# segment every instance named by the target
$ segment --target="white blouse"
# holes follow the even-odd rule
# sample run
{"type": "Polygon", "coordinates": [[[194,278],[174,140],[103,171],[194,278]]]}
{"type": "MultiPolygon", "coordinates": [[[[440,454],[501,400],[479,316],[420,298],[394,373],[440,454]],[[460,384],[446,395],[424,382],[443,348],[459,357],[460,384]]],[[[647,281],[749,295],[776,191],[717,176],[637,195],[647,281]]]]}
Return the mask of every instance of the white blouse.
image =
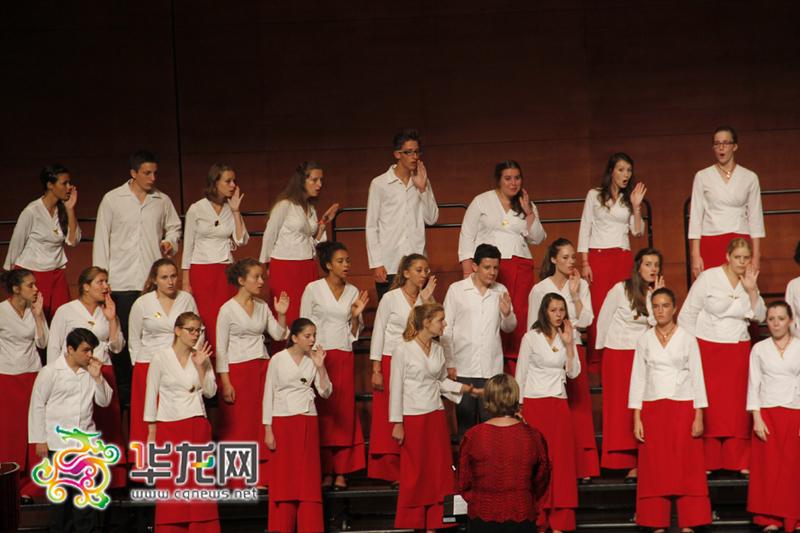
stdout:
{"type": "Polygon", "coordinates": [[[67,262],[64,245],[75,246],[80,242],[81,234],[79,226],[75,235],[65,236],[60,224],[57,209],[52,216],[43,203],[43,199],[39,198],[28,204],[19,217],[11,238],[4,266],[4,270],[12,270],[15,266],[39,272],[51,271],[64,268],[67,262]],[[74,237],[74,242],[68,242],[74,237]]]}
{"type": "Polygon", "coordinates": [[[642,401],[655,401],[665,399],[677,401],[693,401],[693,408],[698,409],[708,407],[701,357],[697,340],[683,328],[677,327],[666,347],[662,346],[657,337],[655,329],[651,329],[639,338],[634,356],[628,403],[629,409],[642,409],[642,401]]]}
{"type": "Polygon", "coordinates": [[[516,214],[513,210],[505,211],[495,190],[490,190],[475,197],[467,209],[462,223],[458,251],[459,262],[473,258],[476,247],[483,243],[494,245],[500,250],[503,259],[509,259],[514,256],[531,259],[532,255],[528,246],[540,244],[546,237],[536,206],[531,203],[536,219],[529,231],[524,213],[516,214]]]}
{"type": "Polygon", "coordinates": [[[800,339],[793,337],[781,356],[771,337],[756,343],[751,350],[748,390],[747,397],[747,411],[755,411],[763,408],[780,407],[792,409],[800,409],[800,339]]]}
{"type": "Polygon", "coordinates": [[[29,307],[25,308],[21,318],[9,300],[5,300],[0,303],[0,374],[15,375],[39,371],[42,367],[37,348],[43,349],[47,346],[49,330],[46,320],[42,319],[42,335],[38,337],[35,319],[29,307]]]}
{"type": "Polygon", "coordinates": [[[790,281],[787,285],[785,296],[785,300],[790,306],[793,312],[793,319],[791,331],[794,336],[800,338],[800,317],[798,317],[798,313],[800,313],[800,276],[790,281]]]}
{"type": "Polygon", "coordinates": [[[635,218],[630,207],[623,205],[621,196],[610,205],[604,206],[599,200],[600,189],[595,188],[589,191],[586,198],[580,226],[577,252],[586,253],[591,249],[603,249],[620,248],[624,250],[630,250],[629,232],[639,238],[643,233],[644,223],[642,221],[642,232],[635,233],[635,218]]]}
{"type": "Polygon", "coordinates": [[[692,192],[688,239],[700,239],[702,235],[711,236],[732,233],[746,234],[753,238],[765,238],[765,233],[759,180],[757,174],[737,164],[727,184],[720,175],[715,164],[700,171],[695,175],[692,192]]]}
{"type": "Polygon", "coordinates": [[[206,417],[205,407],[201,395],[210,398],[216,393],[217,387],[213,370],[209,358],[204,362],[205,378],[201,384],[198,370],[190,357],[183,368],[172,347],[156,353],[153,357],[148,370],[143,420],[147,423],[177,421],[199,416],[206,417]]]}
{"type": "Polygon", "coordinates": [[[570,369],[567,369],[568,357],[567,347],[557,333],[551,346],[542,332],[530,330],[522,338],[515,377],[520,387],[520,404],[527,398],[542,398],[551,397],[563,399],[567,399],[566,384],[567,378],[574,379],[580,374],[581,369],[580,360],[576,351],[570,369]]]}
{"type": "MultiPolygon", "coordinates": [[[[550,277],[536,284],[531,290],[528,301],[528,316],[526,328],[529,331],[538,318],[538,312],[542,301],[549,292],[559,294],[565,299],[568,314],[574,328],[588,328],[594,319],[588,282],[581,278],[579,285],[579,298],[582,304],[581,314],[577,316],[576,307],[571,295],[568,281],[560,291],[550,277]]],[[[575,335],[575,345],[582,345],[580,334],[576,330],[575,335]]]]}
{"type": "MultiPolygon", "coordinates": [[[[174,342],[174,328],[177,317],[182,313],[191,311],[197,314],[198,310],[193,295],[183,291],[178,291],[169,314],[162,307],[157,296],[157,291],[152,291],[139,297],[133,304],[129,317],[129,327],[128,338],[131,363],[149,363],[154,355],[159,352],[171,347],[174,342]]],[[[205,340],[203,334],[198,341],[198,346],[202,346],[205,340]]]]}
{"type": "Polygon", "coordinates": [[[232,298],[221,307],[218,315],[216,329],[216,369],[219,374],[229,372],[229,364],[241,363],[256,359],[270,359],[265,343],[264,333],[268,332],[273,340],[282,340],[288,331],[280,325],[265,302],[258,298],[254,298],[254,308],[252,316],[247,313],[238,301],[232,298]]]}
{"type": "Polygon", "coordinates": [[[315,238],[319,226],[316,209],[309,203],[307,214],[301,206],[288,200],[284,200],[277,203],[270,214],[263,237],[260,258],[261,263],[269,263],[272,258],[284,260],[306,260],[316,257],[316,243],[328,240],[325,233],[319,241],[315,238]]]}
{"type": "Polygon", "coordinates": [[[646,307],[650,316],[641,316],[631,308],[631,304],[625,293],[624,281],[618,283],[609,291],[599,314],[597,322],[596,349],[609,348],[619,350],[635,350],[639,337],[656,324],[652,310],[651,293],[647,294],[646,307]]]}
{"type": "Polygon", "coordinates": [[[49,450],[60,450],[69,448],[72,444],[63,440],[56,430],[57,425],[67,429],[75,428],[88,433],[97,433],[93,418],[94,402],[100,407],[106,407],[110,404],[113,392],[106,380],[102,378],[100,383],[96,382],[86,369],[80,368],[75,372],[68,364],[65,357],[59,357],[56,361],[44,367],[38,374],[33,387],[28,416],[28,443],[47,443],[49,450]]]}
{"type": "MultiPolygon", "coordinates": [[[[352,285],[346,284],[343,293],[337,301],[324,278],[308,284],[302,296],[299,316],[310,319],[317,326],[316,343],[320,345],[327,350],[334,349],[348,352],[352,350],[352,345],[358,338],[358,334],[352,335],[352,316],[350,310],[360,294],[358,289],[352,285]]],[[[363,330],[363,314],[358,317],[358,333],[363,330]]]]}
{"type": "Polygon", "coordinates": [[[120,328],[115,342],[109,342],[110,332],[110,324],[104,315],[102,306],[98,305],[95,309],[94,314],[90,314],[86,308],[80,300],[74,300],[59,307],[52,320],[47,351],[47,360],[48,364],[67,353],[66,339],[68,334],[75,328],[84,328],[93,332],[99,341],[99,345],[95,348],[93,356],[107,366],[112,366],[110,354],[120,352],[125,345],[125,338],[120,328]]]}
{"type": "Polygon", "coordinates": [[[482,296],[475,284],[474,275],[454,283],[449,287],[444,302],[446,325],[441,340],[448,368],[456,368],[459,376],[481,378],[489,378],[503,371],[503,350],[500,330],[509,333],[516,328],[517,320],[513,307],[508,317],[504,317],[500,309],[499,300],[507,290],[505,286],[494,281],[482,296]]]}
{"type": "MultiPolygon", "coordinates": [[[[370,344],[370,359],[374,361],[381,361],[383,356],[391,356],[396,346],[402,342],[402,334],[406,327],[412,307],[408,303],[401,287],[387,292],[380,301],[376,314],[370,344]]],[[[424,303],[419,295],[414,306],[424,303]]]]}
{"type": "Polygon", "coordinates": [[[678,324],[700,339],[711,342],[729,344],[751,340],[748,330],[749,320],[762,321],[766,318],[766,307],[763,299],[759,296],[755,310],[751,309],[750,297],[739,281],[736,288],[732,287],[722,267],[713,267],[702,272],[690,289],[678,318],[678,324]]]}
{"type": "Polygon", "coordinates": [[[232,251],[239,246],[246,245],[249,240],[249,235],[242,220],[243,235],[241,239],[236,239],[234,215],[228,203],[223,203],[219,216],[210,201],[205,198],[194,203],[186,213],[184,232],[184,246],[182,260],[182,269],[187,270],[193,264],[212,264],[233,263],[232,251]]]}
{"type": "Polygon", "coordinates": [[[299,365],[295,363],[290,353],[286,350],[282,350],[273,356],[268,368],[264,393],[262,422],[266,425],[271,425],[274,417],[288,417],[297,415],[316,416],[315,397],[314,387],[322,398],[328,399],[332,392],[332,384],[330,378],[326,377],[326,389],[321,389],[321,378],[313,361],[309,356],[303,356],[299,365]]]}
{"type": "Polygon", "coordinates": [[[403,342],[397,346],[392,357],[389,402],[389,421],[395,423],[402,423],[404,416],[422,415],[445,409],[440,396],[444,396],[456,403],[461,401],[461,383],[450,380],[447,375],[443,348],[436,342],[431,343],[430,355],[426,355],[417,342],[403,342]]]}

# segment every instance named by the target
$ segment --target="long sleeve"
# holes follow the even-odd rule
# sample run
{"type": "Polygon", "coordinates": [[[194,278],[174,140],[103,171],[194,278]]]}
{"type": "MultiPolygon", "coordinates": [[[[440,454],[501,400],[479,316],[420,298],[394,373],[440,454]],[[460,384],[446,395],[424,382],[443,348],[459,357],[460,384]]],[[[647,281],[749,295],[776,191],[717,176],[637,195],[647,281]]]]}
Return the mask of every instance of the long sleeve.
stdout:
{"type": "Polygon", "coordinates": [[[538,245],[546,239],[547,235],[539,216],[538,210],[534,204],[531,204],[535,216],[535,220],[525,237],[526,242],[530,245],[538,245]]]}
{"type": "Polygon", "coordinates": [[[695,409],[708,408],[708,403],[700,350],[696,339],[692,339],[689,352],[689,370],[694,391],[693,405],[695,409]]]}
{"type": "Polygon", "coordinates": [[[421,194],[421,204],[423,219],[426,224],[431,225],[436,223],[438,219],[439,213],[438,207],[435,199],[429,179],[427,185],[426,192],[421,194]]]}
{"type": "Polygon", "coordinates": [[[748,197],[748,206],[747,211],[750,238],[765,238],[765,234],[760,185],[758,179],[756,179],[750,189],[748,197]]]}
{"type": "Polygon", "coordinates": [[[53,384],[53,380],[49,372],[40,371],[35,381],[32,393],[29,407],[28,426],[28,443],[47,443],[46,418],[46,405],[51,393],[53,384]]]}
{"type": "Polygon", "coordinates": [[[457,316],[454,306],[453,300],[454,298],[453,293],[455,284],[449,287],[443,304],[445,311],[445,316],[447,317],[446,326],[440,339],[445,359],[445,368],[455,368],[455,361],[453,353],[454,332],[457,316]]]}
{"type": "Polygon", "coordinates": [[[646,379],[647,379],[645,357],[647,342],[647,334],[638,340],[634,356],[630,381],[628,404],[628,409],[642,409],[646,379]]]}
{"type": "Polygon", "coordinates": [[[594,315],[592,307],[591,294],[588,283],[585,282],[585,280],[581,280],[579,291],[579,297],[582,304],[582,308],[581,312],[577,318],[577,321],[573,316],[573,326],[577,328],[586,328],[590,326],[594,319],[594,315]]]}
{"type": "Polygon", "coordinates": [[[165,204],[165,212],[164,216],[165,226],[165,235],[163,239],[172,245],[172,250],[169,254],[169,257],[173,257],[178,252],[181,239],[181,222],[176,210],[172,202],[168,201],[165,204]]]}
{"type": "MultiPolygon", "coordinates": [[[[211,398],[217,393],[217,387],[216,380],[210,359],[206,359],[204,363],[205,374],[204,375],[204,380],[202,384],[202,394],[207,398],[211,398]]],[[[188,362],[193,364],[191,360],[188,362]]]]}
{"type": "Polygon", "coordinates": [[[142,348],[143,314],[143,306],[138,299],[133,305],[129,317],[128,341],[131,363],[135,364],[139,353],[142,348]]]}
{"type": "Polygon", "coordinates": [[[525,393],[525,385],[527,381],[527,375],[529,368],[532,349],[530,337],[527,333],[521,341],[518,357],[515,378],[520,389],[520,403],[524,403],[525,393]]]}
{"type": "Polygon", "coordinates": [[[619,298],[621,293],[615,289],[615,285],[608,293],[597,319],[596,338],[595,349],[603,349],[605,346],[606,337],[616,311],[620,304],[619,298]]]}
{"type": "Polygon", "coordinates": [[[114,342],[109,341],[108,346],[110,352],[116,354],[120,353],[125,346],[126,342],[125,337],[120,324],[120,326],[117,332],[117,338],[114,342]]]}
{"type": "MultiPolygon", "coordinates": [[[[588,195],[585,202],[581,219],[579,232],[577,253],[588,253],[591,237],[593,218],[593,207],[588,195]]],[[[597,193],[596,189],[592,189],[589,193],[589,195],[597,193]]]]}
{"type": "Polygon", "coordinates": [[[703,272],[695,281],[691,287],[678,316],[678,325],[686,330],[695,337],[696,335],[698,316],[704,305],[704,296],[707,292],[706,281],[707,273],[703,272]]]}
{"type": "Polygon", "coordinates": [[[21,254],[24,248],[33,227],[33,215],[29,209],[24,209],[21,213],[14,228],[8,249],[6,259],[4,265],[4,269],[8,271],[12,270],[16,266],[16,262],[21,254]]]}
{"type": "Polygon", "coordinates": [[[262,247],[260,257],[261,263],[269,263],[271,258],[272,252],[277,241],[279,232],[287,215],[290,205],[290,201],[280,201],[274,207],[269,217],[262,239],[262,247]]]}
{"type": "Polygon", "coordinates": [[[749,366],[749,374],[746,407],[746,411],[760,411],[760,397],[762,370],[758,353],[755,347],[751,351],[749,366]]]}
{"type": "Polygon", "coordinates": [[[540,450],[539,461],[537,462],[538,466],[535,470],[533,477],[532,486],[534,493],[534,497],[537,501],[544,497],[550,485],[552,466],[549,456],[548,445],[541,433],[537,432],[537,444],[536,449],[540,450]]]}
{"type": "Polygon", "coordinates": [[[273,364],[272,369],[268,368],[265,383],[264,394],[262,404],[262,423],[265,425],[271,425],[273,421],[274,405],[274,398],[277,381],[277,370],[273,364]]]}
{"type": "Polygon", "coordinates": [[[576,379],[582,370],[580,360],[577,349],[577,345],[573,344],[574,354],[573,360],[571,366],[567,369],[565,366],[565,374],[567,378],[572,379],[576,379]]]}
{"type": "Polygon", "coordinates": [[[384,265],[380,243],[379,224],[380,216],[380,212],[382,201],[380,197],[381,191],[376,179],[370,185],[368,196],[366,222],[366,228],[365,230],[369,268],[376,268],[384,265]]]}
{"type": "Polygon", "coordinates": [[[232,317],[226,307],[222,307],[219,312],[216,324],[216,369],[217,373],[229,373],[229,363],[228,350],[230,335],[230,329],[232,317]]]}
{"type": "Polygon", "coordinates": [[[192,255],[194,251],[197,220],[196,206],[192,205],[188,210],[185,217],[184,240],[183,242],[184,246],[181,265],[183,270],[187,270],[191,268],[192,260],[192,255]]]}
{"type": "Polygon", "coordinates": [[[793,317],[792,325],[790,330],[794,336],[800,338],[800,317],[798,317],[798,313],[800,313],[800,278],[796,278],[787,284],[785,295],[785,300],[790,306],[793,312],[793,317]]]}
{"type": "Polygon", "coordinates": [[[56,312],[53,318],[50,328],[50,333],[47,348],[47,356],[46,360],[47,364],[54,362],[61,354],[66,339],[67,333],[66,329],[67,325],[63,313],[56,312]]]}
{"type": "Polygon", "coordinates": [[[74,236],[70,228],[68,230],[64,244],[71,247],[76,247],[80,242],[82,237],[82,233],[79,225],[76,221],[76,230],[74,236]]]}
{"type": "Polygon", "coordinates": [[[110,265],[110,234],[113,217],[112,209],[109,198],[107,193],[101,202],[98,211],[93,240],[93,265],[108,270],[110,265]]]}
{"type": "Polygon", "coordinates": [[[387,324],[388,317],[390,313],[390,309],[388,303],[381,305],[379,303],[374,322],[370,344],[370,360],[375,361],[382,361],[383,355],[385,329],[387,324]]]}
{"type": "Polygon", "coordinates": [[[49,327],[45,318],[42,321],[42,329],[41,334],[36,335],[35,343],[36,347],[43,350],[47,348],[49,337],[49,327]]]}
{"type": "Polygon", "coordinates": [[[315,373],[314,383],[318,393],[321,398],[326,399],[330,397],[333,391],[332,383],[330,377],[330,375],[326,375],[326,387],[323,389],[321,386],[321,375],[318,369],[315,373]]]}
{"type": "Polygon", "coordinates": [[[702,227],[706,206],[703,191],[702,181],[698,173],[695,177],[692,189],[690,215],[688,234],[688,239],[700,239],[702,235],[702,227]]]}
{"type": "Polygon", "coordinates": [[[95,388],[94,395],[94,401],[96,405],[102,408],[107,407],[111,402],[113,391],[108,383],[101,374],[101,379],[100,384],[93,380],[95,388]]]}
{"type": "Polygon", "coordinates": [[[397,350],[392,357],[391,365],[389,409],[389,421],[395,423],[403,423],[403,408],[404,386],[406,366],[405,355],[405,350],[397,350]]]}
{"type": "Polygon", "coordinates": [[[512,309],[507,317],[502,316],[502,311],[500,311],[501,320],[500,323],[500,327],[502,331],[508,333],[513,332],[517,325],[517,319],[512,304],[512,309]]]}
{"type": "MultiPolygon", "coordinates": [[[[266,331],[274,341],[279,341],[284,340],[288,332],[288,328],[282,327],[269,309],[267,311],[267,318],[266,331]]],[[[303,316],[302,314],[299,316],[303,316]]]]}
{"type": "Polygon", "coordinates": [[[453,381],[447,377],[446,366],[441,368],[441,370],[438,382],[440,394],[455,403],[460,403],[462,396],[461,390],[462,386],[461,382],[453,381]]]}
{"type": "Polygon", "coordinates": [[[476,246],[475,240],[478,232],[480,218],[481,214],[476,197],[469,205],[463,219],[459,238],[458,253],[458,257],[459,263],[467,259],[472,259],[476,246]]]}
{"type": "Polygon", "coordinates": [[[457,489],[460,495],[469,503],[471,493],[472,481],[474,476],[471,466],[471,460],[470,453],[472,445],[471,434],[465,434],[462,439],[459,448],[459,460],[457,472],[457,489]]]}
{"type": "Polygon", "coordinates": [[[144,409],[144,414],[143,418],[145,422],[154,423],[157,421],[158,407],[158,398],[162,376],[161,360],[154,359],[149,366],[146,383],[146,391],[144,409]]]}

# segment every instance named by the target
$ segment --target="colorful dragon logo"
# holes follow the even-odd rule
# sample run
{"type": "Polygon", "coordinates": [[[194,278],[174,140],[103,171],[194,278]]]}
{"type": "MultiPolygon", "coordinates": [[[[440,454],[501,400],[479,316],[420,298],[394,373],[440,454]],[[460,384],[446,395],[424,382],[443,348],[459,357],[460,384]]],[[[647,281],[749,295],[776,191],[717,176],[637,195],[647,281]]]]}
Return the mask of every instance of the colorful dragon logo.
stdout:
{"type": "Polygon", "coordinates": [[[50,500],[57,503],[65,500],[67,496],[66,486],[72,486],[80,492],[75,498],[74,505],[81,507],[90,505],[103,510],[111,500],[104,492],[111,480],[111,476],[108,465],[116,463],[120,456],[120,449],[113,445],[106,445],[99,439],[93,439],[101,433],[88,434],[76,429],[67,431],[58,426],[56,430],[64,441],[72,440],[78,442],[81,446],[57,451],[53,457],[52,462],[46,458],[32,471],[32,477],[36,483],[47,488],[47,495],[50,500]]]}

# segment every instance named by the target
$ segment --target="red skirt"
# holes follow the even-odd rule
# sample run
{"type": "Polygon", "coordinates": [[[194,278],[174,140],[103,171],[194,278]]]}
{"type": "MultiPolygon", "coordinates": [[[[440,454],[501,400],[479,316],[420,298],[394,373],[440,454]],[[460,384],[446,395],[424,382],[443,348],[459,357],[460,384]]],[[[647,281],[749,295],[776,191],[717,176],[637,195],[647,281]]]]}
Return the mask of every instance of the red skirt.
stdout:
{"type": "MultiPolygon", "coordinates": [[[[199,485],[194,478],[195,469],[188,467],[188,475],[186,483],[182,485],[177,485],[176,480],[179,474],[180,454],[175,451],[175,446],[183,442],[189,442],[193,444],[206,444],[212,441],[211,427],[206,417],[193,417],[186,419],[168,422],[157,422],[156,445],[161,446],[168,442],[172,444],[172,453],[166,456],[171,465],[172,476],[168,478],[157,478],[156,483],[157,490],[168,490],[171,494],[177,489],[186,490],[199,489],[214,490],[215,486],[199,485]]],[[[167,501],[161,500],[156,500],[155,524],[179,524],[201,522],[218,521],[217,502],[212,500],[176,500],[172,499],[167,501]]],[[[211,477],[215,474],[209,469],[203,473],[211,477]]],[[[160,461],[165,456],[159,456],[160,461]]]]}
{"type": "Polygon", "coordinates": [[[800,519],[800,501],[797,486],[800,475],[800,416],[800,410],[775,407],[761,409],[761,415],[770,433],[765,442],[754,436],[751,440],[750,473],[747,510],[752,513],[786,519],[796,522],[800,519]]]}
{"type": "MultiPolygon", "coordinates": [[[[40,295],[43,299],[43,310],[48,321],[50,323],[55,312],[59,307],[71,301],[70,299],[67,280],[65,274],[65,268],[48,271],[31,271],[34,275],[40,295]]],[[[16,267],[17,270],[22,267],[16,267]]]]}
{"type": "MultiPolygon", "coordinates": [[[[593,275],[593,280],[590,286],[590,292],[594,316],[598,317],[606,296],[613,286],[631,276],[633,265],[633,258],[630,250],[624,250],[620,248],[612,248],[610,249],[590,249],[588,256],[593,275]]],[[[593,373],[600,373],[602,369],[601,363],[603,351],[595,349],[596,329],[596,318],[587,329],[587,336],[588,370],[593,373]]]]}
{"type": "Polygon", "coordinates": [[[429,506],[443,503],[445,496],[456,493],[452,450],[449,430],[444,410],[438,410],[427,414],[403,417],[405,439],[401,448],[400,485],[397,504],[398,508],[429,506]]]}
{"type": "Polygon", "coordinates": [[[384,389],[382,393],[373,390],[372,415],[369,452],[368,477],[376,479],[382,479],[393,482],[400,480],[400,447],[392,437],[392,432],[394,428],[394,423],[389,422],[389,388],[391,373],[391,357],[384,355],[381,362],[382,374],[384,378],[384,389]]]}
{"type": "Polygon", "coordinates": [[[272,426],[276,444],[276,450],[270,453],[269,461],[270,499],[277,502],[294,501],[322,502],[321,489],[321,474],[318,420],[316,416],[296,415],[289,417],[274,417],[272,426]]]}
{"type": "Polygon", "coordinates": [[[603,458],[602,465],[606,468],[619,468],[607,461],[606,453],[611,452],[635,452],[639,446],[633,434],[633,413],[628,407],[628,400],[633,361],[635,350],[618,350],[605,348],[602,363],[603,373],[603,458]]]}
{"type": "MultiPolygon", "coordinates": [[[[267,463],[269,456],[269,451],[265,444],[265,432],[262,420],[264,390],[269,359],[255,359],[246,362],[229,364],[229,378],[236,394],[236,400],[235,404],[229,404],[222,399],[221,388],[219,396],[219,429],[218,440],[230,442],[254,442],[258,443],[259,468],[257,486],[266,486],[268,478],[267,463]]],[[[229,481],[228,488],[245,488],[244,480],[239,479],[229,481]]]]}
{"type": "Polygon", "coordinates": [[[706,270],[710,268],[717,267],[727,263],[727,249],[729,242],[736,238],[743,238],[750,242],[750,236],[745,234],[730,233],[713,236],[701,236],[700,243],[700,252],[706,270]]]}
{"type": "Polygon", "coordinates": [[[149,424],[143,420],[145,399],[146,395],[146,381],[150,363],[139,363],[134,364],[131,391],[130,420],[129,440],[131,443],[138,442],[146,445],[149,431],[149,424]]]}
{"type": "Polygon", "coordinates": [[[517,320],[517,327],[510,333],[501,332],[504,343],[504,356],[509,359],[517,359],[521,340],[526,331],[528,312],[528,297],[535,282],[533,260],[514,256],[510,259],[501,259],[497,281],[505,286],[509,293],[517,320]]]}
{"type": "MultiPolygon", "coordinates": [[[[575,452],[576,476],[580,478],[599,476],[600,472],[599,460],[593,423],[592,402],[587,372],[583,370],[576,378],[567,380],[566,387],[569,408],[572,416],[576,445],[575,452]]],[[[582,369],[586,369],[586,359],[584,346],[577,346],[577,351],[582,369]]]]}
{"type": "Polygon", "coordinates": [[[0,374],[0,389],[3,395],[3,401],[0,405],[0,463],[13,462],[20,466],[19,490],[22,495],[44,495],[44,489],[30,479],[30,471],[42,461],[35,453],[35,443],[28,443],[28,409],[37,372],[31,372],[17,375],[0,374]]]}
{"type": "Polygon", "coordinates": [[[750,341],[744,341],[734,344],[725,344],[706,341],[698,338],[709,406],[704,412],[704,438],[733,437],[749,440],[752,429],[752,417],[746,410],[746,401],[749,371],[750,341]]]}
{"type": "Polygon", "coordinates": [[[291,260],[271,259],[269,265],[269,287],[270,297],[268,301],[270,308],[274,310],[272,305],[273,298],[280,297],[281,292],[286,292],[290,300],[289,307],[286,316],[287,326],[299,317],[300,304],[303,293],[308,284],[319,279],[319,270],[316,259],[300,260],[291,260]]]}
{"type": "Polygon", "coordinates": [[[127,463],[127,450],[122,429],[121,414],[118,389],[112,365],[102,365],[102,374],[113,391],[111,402],[107,407],[100,407],[95,404],[93,411],[93,420],[98,430],[102,432],[101,438],[105,444],[112,444],[118,447],[120,451],[120,457],[115,466],[110,466],[111,478],[109,488],[125,487],[127,480],[127,471],[124,465],[127,463]]]}
{"type": "Polygon", "coordinates": [[[204,325],[206,341],[216,350],[216,323],[220,307],[237,294],[237,289],[232,285],[228,284],[225,274],[225,269],[229,264],[192,264],[189,273],[193,296],[204,325]]]}
{"type": "MultiPolygon", "coordinates": [[[[355,403],[354,357],[352,351],[328,350],[324,365],[333,386],[333,392],[328,399],[317,398],[316,405],[319,417],[320,443],[323,448],[338,448],[334,452],[335,465],[322,464],[324,472],[342,474],[356,471],[366,467],[363,434],[355,403]]],[[[323,459],[330,454],[323,453],[323,459]]]]}
{"type": "Polygon", "coordinates": [[[568,404],[565,399],[548,397],[546,398],[524,398],[522,413],[527,423],[539,430],[547,441],[548,455],[552,464],[552,473],[550,486],[546,494],[539,502],[541,510],[552,509],[578,508],[578,496],[575,463],[575,439],[573,426],[568,404]]]}
{"type": "Polygon", "coordinates": [[[696,414],[692,401],[675,401],[666,399],[655,401],[644,401],[641,413],[645,443],[639,443],[637,497],[642,498],[660,496],[708,496],[708,490],[702,439],[691,437],[691,429],[696,414]]]}

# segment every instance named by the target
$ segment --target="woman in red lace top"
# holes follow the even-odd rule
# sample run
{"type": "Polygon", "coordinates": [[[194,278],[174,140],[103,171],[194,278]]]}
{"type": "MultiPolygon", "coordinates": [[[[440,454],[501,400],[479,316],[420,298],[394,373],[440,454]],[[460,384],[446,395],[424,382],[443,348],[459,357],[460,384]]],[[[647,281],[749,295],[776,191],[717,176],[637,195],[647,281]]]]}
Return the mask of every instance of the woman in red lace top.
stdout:
{"type": "Polygon", "coordinates": [[[548,456],[546,441],[540,432],[517,418],[521,408],[519,403],[520,389],[514,378],[505,374],[499,374],[488,381],[484,389],[484,401],[486,410],[493,418],[468,430],[461,442],[458,475],[458,491],[468,503],[468,514],[471,533],[535,531],[539,502],[549,487],[552,466],[548,456]]]}

